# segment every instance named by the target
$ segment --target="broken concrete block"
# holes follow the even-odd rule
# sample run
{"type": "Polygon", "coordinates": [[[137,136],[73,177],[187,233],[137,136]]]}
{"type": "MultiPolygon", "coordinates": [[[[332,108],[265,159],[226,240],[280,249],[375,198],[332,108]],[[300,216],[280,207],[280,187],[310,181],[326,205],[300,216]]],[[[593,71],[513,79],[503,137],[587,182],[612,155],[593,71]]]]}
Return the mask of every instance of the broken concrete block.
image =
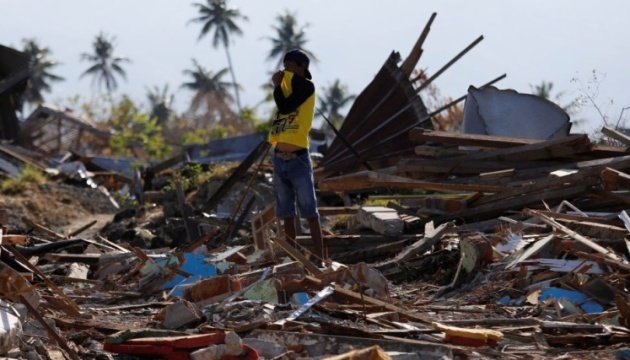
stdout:
{"type": "Polygon", "coordinates": [[[211,345],[208,347],[192,352],[190,355],[191,360],[210,360],[221,359],[225,357],[238,357],[242,355],[244,351],[240,337],[234,332],[230,331],[225,334],[225,344],[211,345]]]}
{"type": "Polygon", "coordinates": [[[287,352],[288,351],[287,347],[283,345],[276,342],[264,340],[256,338],[245,338],[241,340],[245,344],[249,346],[257,351],[260,357],[270,359],[275,358],[287,352]]]}
{"type": "Polygon", "coordinates": [[[199,308],[194,304],[185,300],[181,300],[165,308],[160,315],[163,319],[162,326],[167,329],[176,329],[202,320],[203,316],[199,308]]]}
{"type": "Polygon", "coordinates": [[[67,277],[71,278],[82,279],[87,279],[89,271],[89,267],[85,264],[75,263],[71,263],[69,269],[67,276],[67,277]]]}
{"type": "Polygon", "coordinates": [[[352,227],[360,227],[369,228],[380,234],[387,236],[396,236],[401,235],[404,231],[404,221],[399,216],[396,210],[390,208],[377,206],[369,206],[360,208],[357,214],[353,216],[352,220],[353,224],[352,227]]]}

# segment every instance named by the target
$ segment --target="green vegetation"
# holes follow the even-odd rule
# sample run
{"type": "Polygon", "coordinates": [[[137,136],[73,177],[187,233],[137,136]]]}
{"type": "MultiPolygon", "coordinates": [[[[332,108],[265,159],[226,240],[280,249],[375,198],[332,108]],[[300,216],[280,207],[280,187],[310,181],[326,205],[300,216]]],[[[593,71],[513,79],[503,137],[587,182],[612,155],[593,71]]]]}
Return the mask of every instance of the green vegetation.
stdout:
{"type": "Polygon", "coordinates": [[[7,195],[14,195],[19,194],[37,185],[44,183],[46,179],[44,174],[33,166],[27,165],[22,167],[18,176],[13,178],[8,178],[0,182],[0,193],[7,195]]]}
{"type": "Polygon", "coordinates": [[[133,102],[128,97],[124,97],[112,110],[112,116],[109,124],[114,131],[110,139],[110,145],[113,155],[123,156],[128,155],[135,155],[134,150],[142,149],[149,157],[158,160],[163,159],[171,153],[170,146],[167,145],[162,134],[162,129],[158,122],[157,118],[151,118],[145,113],[140,112],[133,102]]]}
{"type": "Polygon", "coordinates": [[[207,170],[201,164],[189,164],[177,170],[170,176],[168,184],[161,189],[162,192],[170,192],[176,190],[176,184],[180,182],[184,191],[187,192],[195,189],[199,186],[213,179],[225,179],[233,170],[235,165],[222,163],[220,164],[212,164],[207,170]]]}
{"type": "MultiPolygon", "coordinates": [[[[81,53],[80,58],[88,65],[79,78],[90,77],[96,93],[88,97],[78,96],[57,102],[56,107],[74,109],[79,116],[95,123],[101,129],[112,133],[108,148],[102,150],[102,155],[129,156],[158,161],[169,156],[180,147],[192,144],[203,144],[213,140],[254,132],[268,134],[274,107],[261,105],[273,105],[273,87],[269,81],[263,85],[265,95],[263,100],[253,105],[241,105],[239,97],[240,87],[237,82],[230,52],[234,37],[243,35],[240,25],[249,19],[239,9],[231,6],[229,0],[201,0],[193,5],[196,11],[189,22],[200,25],[197,39],[209,38],[212,48],[224,48],[227,58],[228,68],[209,69],[203,62],[192,59],[192,67],[183,70],[184,78],[179,86],[192,92],[188,109],[180,114],[173,109],[174,96],[168,84],[146,88],[145,106],[131,100],[127,95],[113,96],[119,85],[119,81],[127,76],[126,67],[130,60],[118,54],[116,38],[104,32],[97,33],[88,51],[81,53]],[[229,72],[231,79],[226,78],[229,72]]],[[[289,50],[300,48],[310,56],[313,62],[317,61],[315,54],[308,50],[307,25],[298,22],[297,13],[286,10],[276,16],[268,36],[262,36],[271,42],[267,60],[272,61],[280,68],[284,53],[289,50]]],[[[58,63],[47,58],[51,52],[47,47],[39,45],[34,39],[24,39],[24,51],[31,56],[31,66],[34,70],[25,95],[25,103],[36,104],[44,101],[42,93],[50,91],[51,84],[64,79],[50,72],[58,63]]],[[[322,112],[339,127],[343,119],[342,110],[356,97],[348,93],[346,86],[336,80],[328,88],[322,88],[319,103],[322,112]]]]}

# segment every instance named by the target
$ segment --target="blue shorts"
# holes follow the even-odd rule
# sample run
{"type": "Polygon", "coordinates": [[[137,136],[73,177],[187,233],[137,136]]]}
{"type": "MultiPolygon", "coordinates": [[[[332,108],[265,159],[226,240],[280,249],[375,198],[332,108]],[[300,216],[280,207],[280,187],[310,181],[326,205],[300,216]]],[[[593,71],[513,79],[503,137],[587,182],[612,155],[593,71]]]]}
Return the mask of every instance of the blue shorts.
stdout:
{"type": "Polygon", "coordinates": [[[296,200],[302,218],[314,218],[319,216],[317,206],[311,161],[308,152],[304,151],[302,154],[298,155],[291,159],[285,159],[278,157],[275,153],[273,156],[273,169],[274,167],[273,180],[275,189],[276,209],[276,217],[283,219],[296,216],[296,200]]]}

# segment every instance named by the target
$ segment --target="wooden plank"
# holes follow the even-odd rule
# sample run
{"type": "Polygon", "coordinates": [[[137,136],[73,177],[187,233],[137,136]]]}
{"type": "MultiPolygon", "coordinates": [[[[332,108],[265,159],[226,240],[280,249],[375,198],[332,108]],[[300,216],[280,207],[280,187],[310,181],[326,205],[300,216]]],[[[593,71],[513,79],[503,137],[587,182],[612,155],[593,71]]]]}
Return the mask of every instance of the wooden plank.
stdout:
{"type": "Polygon", "coordinates": [[[376,261],[386,256],[392,256],[404,249],[410,242],[410,240],[403,240],[399,241],[369,246],[361,246],[360,248],[340,253],[336,253],[327,246],[331,259],[342,263],[349,264],[356,263],[361,261],[365,262],[376,261]]]}
{"type": "Polygon", "coordinates": [[[43,273],[34,265],[29,262],[18,250],[11,245],[4,245],[4,247],[11,252],[20,263],[28,268],[40,277],[44,281],[48,288],[59,296],[59,299],[63,301],[64,306],[61,310],[65,312],[67,315],[72,316],[81,317],[80,310],[76,303],[66,296],[64,292],[59,288],[43,273]]]}
{"type": "Polygon", "coordinates": [[[477,161],[475,160],[465,161],[461,158],[457,159],[444,159],[436,160],[432,159],[402,158],[396,166],[398,175],[403,176],[407,176],[407,174],[424,174],[428,175],[435,174],[476,175],[480,173],[487,172],[506,170],[506,169],[539,167],[544,163],[517,163],[502,161],[477,161]]]}
{"type": "MultiPolygon", "coordinates": [[[[486,135],[457,133],[442,131],[437,131],[416,127],[409,132],[409,139],[414,142],[422,143],[431,142],[465,146],[472,146],[494,148],[505,148],[517,146],[533,144],[545,141],[541,140],[510,137],[486,135]]],[[[617,156],[624,155],[626,151],[625,148],[601,145],[594,145],[592,151],[594,155],[603,156],[617,156]]]]}
{"type": "Polygon", "coordinates": [[[494,148],[504,148],[529,144],[540,142],[540,140],[510,137],[475,134],[455,133],[451,132],[431,130],[418,127],[413,129],[409,133],[409,139],[414,142],[421,143],[432,142],[457,145],[462,146],[474,146],[494,148]]]}
{"type": "MultiPolygon", "coordinates": [[[[568,157],[575,154],[591,151],[591,144],[587,135],[574,135],[564,138],[505,148],[481,151],[471,152],[465,156],[444,160],[402,159],[398,166],[399,174],[414,173],[477,174],[484,172],[493,172],[503,170],[548,166],[550,163],[534,162],[538,160],[547,160],[558,157],[568,157]]],[[[558,166],[565,165],[559,163],[558,166]]]]}
{"type": "Polygon", "coordinates": [[[270,144],[266,141],[261,141],[256,148],[251,151],[248,155],[239,165],[234,171],[219,187],[209,198],[204,206],[205,209],[212,209],[219,204],[224,197],[229,194],[231,188],[244,176],[255,161],[268,151],[270,144]]]}
{"type": "Polygon", "coordinates": [[[538,190],[520,194],[520,196],[507,199],[498,200],[492,203],[488,203],[458,212],[440,217],[435,221],[439,223],[462,218],[472,218],[481,219],[499,215],[508,210],[521,210],[523,207],[539,203],[542,201],[555,201],[581,195],[588,191],[592,185],[588,184],[583,184],[575,185],[564,188],[547,190],[548,191],[538,190]]]}
{"type": "Polygon", "coordinates": [[[456,147],[437,146],[423,145],[419,145],[414,148],[415,154],[420,156],[434,158],[439,158],[439,159],[456,157],[468,155],[470,152],[470,150],[463,150],[456,147]]]}
{"type": "Polygon", "coordinates": [[[338,207],[334,207],[330,206],[332,207],[318,207],[318,211],[321,217],[322,216],[332,216],[336,215],[355,214],[359,211],[359,206],[350,206],[338,207]]]}
{"type": "Polygon", "coordinates": [[[605,257],[601,254],[593,254],[587,253],[580,251],[572,252],[577,256],[586,259],[606,264],[607,265],[630,273],[630,265],[624,262],[611,259],[605,257]]]}
{"type": "Polygon", "coordinates": [[[49,334],[55,341],[68,355],[72,360],[82,360],[78,355],[73,349],[69,347],[65,339],[60,335],[57,332],[50,324],[48,324],[36,308],[32,306],[28,300],[22,295],[19,295],[20,301],[36,319],[48,332],[49,334]]]}
{"type": "MultiPolygon", "coordinates": [[[[0,244],[18,244],[23,245],[28,243],[29,239],[30,238],[26,235],[7,234],[3,234],[0,241],[0,244]]],[[[1,227],[0,229],[0,233],[2,231],[1,227]]]]}
{"type": "Polygon", "coordinates": [[[612,260],[627,264],[625,260],[612,251],[609,250],[599,245],[583,236],[541,213],[538,211],[530,209],[527,209],[523,211],[529,215],[534,216],[556,229],[568,235],[572,238],[603,255],[612,260]]]}
{"type": "Polygon", "coordinates": [[[618,219],[608,219],[600,217],[592,216],[585,216],[574,214],[559,213],[555,212],[547,211],[540,211],[540,213],[552,218],[556,219],[577,221],[581,221],[593,223],[600,224],[615,226],[624,224],[618,219]]]}
{"type": "Polygon", "coordinates": [[[536,180],[525,186],[515,187],[497,194],[484,196],[475,201],[470,205],[474,206],[478,206],[491,203],[494,203],[516,197],[520,197],[526,194],[534,193],[554,189],[560,189],[578,185],[595,185],[599,180],[594,176],[589,177],[585,174],[579,172],[574,174],[561,177],[550,177],[536,180]]]}
{"type": "MultiPolygon", "coordinates": [[[[409,241],[413,242],[423,238],[422,234],[403,234],[393,239],[389,237],[377,234],[334,234],[332,235],[324,235],[323,240],[326,247],[353,248],[389,243],[400,240],[409,241]]],[[[312,239],[310,235],[300,235],[295,238],[301,246],[312,246],[313,244],[312,239]]]]}
{"type": "Polygon", "coordinates": [[[439,322],[447,325],[468,327],[481,326],[489,327],[500,326],[535,326],[540,325],[541,321],[535,318],[528,317],[530,318],[493,318],[473,319],[451,320],[445,320],[439,322]]]}
{"type": "Polygon", "coordinates": [[[176,192],[178,208],[182,217],[184,224],[186,235],[187,243],[192,243],[198,240],[200,235],[197,227],[191,218],[192,214],[192,209],[186,201],[183,186],[178,179],[175,184],[176,186],[176,192]]]}
{"type": "Polygon", "coordinates": [[[630,175],[615,169],[607,167],[601,171],[600,176],[602,180],[606,185],[606,189],[611,190],[616,190],[620,188],[626,189],[630,189],[630,175]]]}
{"type": "Polygon", "coordinates": [[[282,238],[283,237],[279,236],[272,240],[272,241],[279,246],[293,258],[303,264],[306,270],[310,273],[314,275],[318,275],[323,272],[296,249],[282,238]]]}
{"type": "MultiPolygon", "coordinates": [[[[387,302],[350,290],[344,288],[338,285],[335,285],[335,293],[349,300],[359,304],[367,304],[377,306],[384,309],[398,313],[401,317],[425,324],[431,324],[432,320],[426,318],[419,314],[414,313],[398,306],[394,305],[393,303],[387,302]]],[[[306,279],[311,282],[317,285],[322,285],[322,281],[307,275],[306,279]]]]}
{"type": "Polygon", "coordinates": [[[604,126],[601,130],[602,134],[603,134],[613,139],[617,140],[626,146],[630,146],[630,136],[629,136],[614,129],[606,126],[604,126]]]}
{"type": "Polygon", "coordinates": [[[36,223],[30,219],[26,217],[23,217],[22,220],[26,225],[42,232],[49,235],[50,236],[57,239],[66,239],[66,237],[42,225],[36,223]]]}
{"type": "Polygon", "coordinates": [[[335,177],[322,180],[318,183],[320,191],[333,191],[338,192],[379,188],[414,189],[420,189],[432,191],[455,192],[467,191],[472,192],[490,192],[492,193],[506,191],[505,187],[486,185],[475,185],[452,183],[443,182],[445,183],[420,181],[404,177],[379,173],[372,171],[363,171],[352,174],[335,177]]]}
{"type": "Polygon", "coordinates": [[[78,254],[56,253],[48,253],[44,255],[45,259],[61,263],[81,263],[91,265],[95,265],[99,264],[102,254],[78,254]]]}
{"type": "Polygon", "coordinates": [[[250,221],[252,228],[252,234],[254,239],[255,249],[265,249],[267,244],[268,240],[266,236],[266,231],[270,226],[277,225],[277,221],[275,215],[275,206],[273,203],[269,205],[250,221]]]}
{"type": "Polygon", "coordinates": [[[99,221],[96,220],[92,220],[92,221],[84,225],[68,234],[68,237],[71,238],[76,236],[88,229],[94,225],[99,221]]]}
{"type": "Polygon", "coordinates": [[[630,155],[624,155],[622,156],[618,156],[584,161],[555,163],[548,166],[535,167],[531,168],[516,169],[515,173],[512,177],[515,181],[509,184],[511,186],[519,186],[522,181],[546,177],[548,177],[551,172],[564,169],[574,169],[589,175],[597,174],[599,177],[599,172],[607,167],[613,168],[619,170],[630,169],[630,155]]]}
{"type": "Polygon", "coordinates": [[[601,224],[594,222],[590,222],[587,217],[586,220],[577,221],[565,219],[556,219],[572,230],[592,238],[601,239],[600,242],[605,243],[623,243],[628,231],[625,227],[621,227],[605,224],[601,224]]]}
{"type": "Polygon", "coordinates": [[[393,258],[374,265],[377,269],[382,270],[406,261],[414,256],[427,250],[434,245],[441,239],[443,234],[452,227],[452,223],[443,223],[435,229],[432,222],[425,224],[424,237],[410,246],[393,258]]]}
{"type": "Polygon", "coordinates": [[[383,301],[375,298],[346,289],[338,285],[335,285],[335,293],[349,300],[359,303],[364,303],[372,305],[376,305],[388,310],[396,312],[402,317],[407,319],[425,324],[431,324],[432,320],[418,314],[412,312],[388,302],[383,301]]]}
{"type": "MultiPolygon", "coordinates": [[[[462,356],[454,356],[455,349],[461,355],[465,355],[465,351],[455,346],[433,342],[409,339],[391,337],[380,339],[312,333],[306,333],[283,331],[278,331],[267,329],[257,329],[247,336],[276,344],[281,344],[290,349],[303,349],[306,358],[314,358],[321,359],[326,358],[332,354],[342,354],[351,349],[362,348],[377,345],[388,352],[411,353],[420,359],[454,359],[462,356]]],[[[279,356],[276,358],[293,358],[290,353],[288,356],[279,356]]]]}
{"type": "Polygon", "coordinates": [[[488,151],[482,151],[478,153],[468,155],[465,159],[470,160],[486,160],[509,161],[520,161],[543,160],[556,158],[569,157],[573,155],[588,152],[592,150],[592,144],[586,134],[576,134],[563,138],[550,140],[507,148],[488,151]]]}

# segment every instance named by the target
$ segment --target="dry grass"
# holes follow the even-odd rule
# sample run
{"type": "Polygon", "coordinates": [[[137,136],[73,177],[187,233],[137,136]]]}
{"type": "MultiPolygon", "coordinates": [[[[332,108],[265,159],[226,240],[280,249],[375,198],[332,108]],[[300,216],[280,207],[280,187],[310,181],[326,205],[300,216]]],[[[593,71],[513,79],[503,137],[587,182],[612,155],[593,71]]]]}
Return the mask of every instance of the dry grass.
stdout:
{"type": "Polygon", "coordinates": [[[28,189],[31,189],[40,184],[43,184],[46,180],[45,175],[37,169],[29,165],[25,165],[21,170],[18,177],[8,178],[0,182],[0,193],[7,195],[14,195],[19,194],[28,189]]]}

